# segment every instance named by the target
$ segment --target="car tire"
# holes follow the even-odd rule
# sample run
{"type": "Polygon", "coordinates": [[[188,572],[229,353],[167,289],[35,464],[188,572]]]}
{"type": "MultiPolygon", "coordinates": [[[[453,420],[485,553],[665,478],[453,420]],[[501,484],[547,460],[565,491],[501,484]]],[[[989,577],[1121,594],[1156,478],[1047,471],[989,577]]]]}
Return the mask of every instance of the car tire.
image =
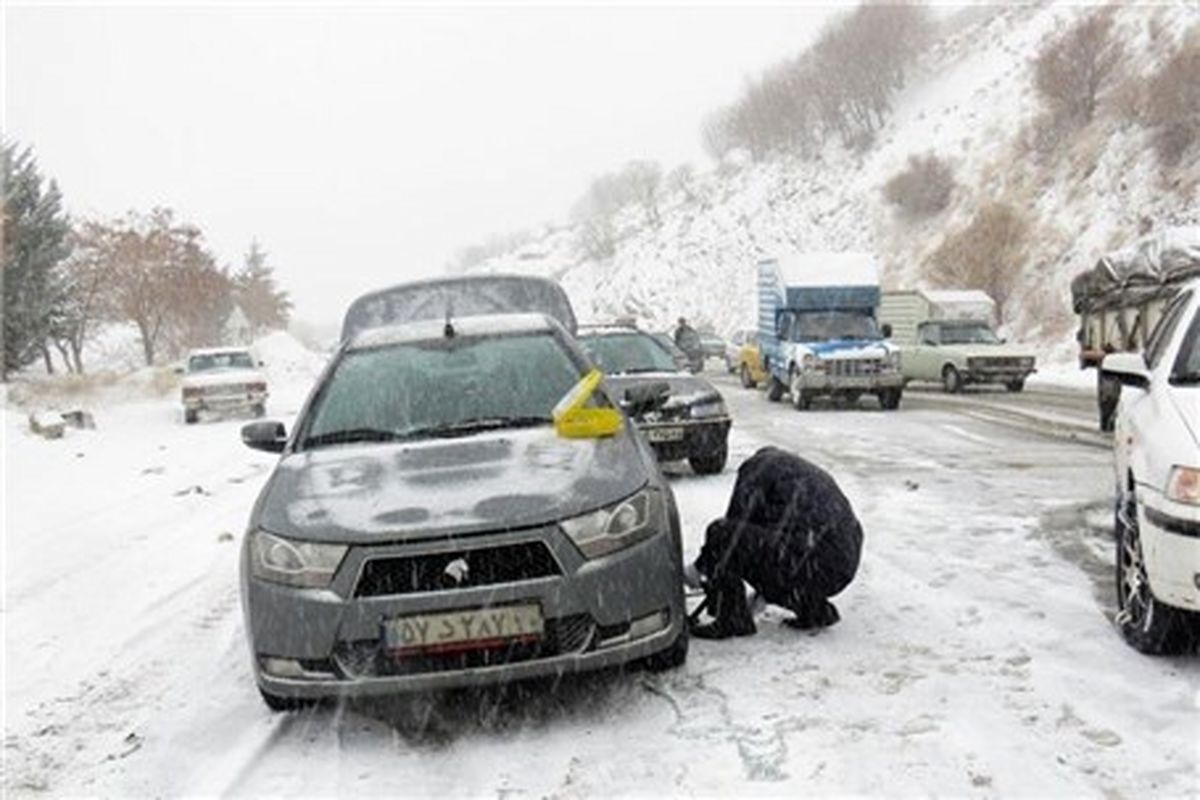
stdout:
{"type": "Polygon", "coordinates": [[[689,464],[695,473],[701,475],[717,474],[723,471],[728,459],[728,450],[727,443],[722,443],[719,449],[709,453],[689,457],[689,464]]]}
{"type": "Polygon", "coordinates": [[[185,424],[195,424],[199,418],[199,413],[197,410],[185,409],[184,414],[184,420],[185,424]]]}
{"type": "Polygon", "coordinates": [[[740,371],[740,377],[742,388],[751,389],[756,388],[757,383],[754,379],[751,373],[748,365],[742,364],[740,371]]]}
{"type": "Polygon", "coordinates": [[[1197,617],[1184,610],[1171,607],[1157,600],[1154,596],[1147,578],[1140,540],[1136,498],[1131,494],[1127,500],[1119,500],[1115,516],[1116,549],[1115,566],[1118,609],[1116,624],[1126,642],[1139,652],[1150,655],[1170,655],[1182,653],[1193,646],[1196,634],[1195,623],[1197,617]]]}
{"type": "Polygon", "coordinates": [[[963,384],[961,373],[952,365],[946,365],[943,370],[942,375],[943,388],[946,393],[955,394],[961,391],[963,384]]]}
{"type": "Polygon", "coordinates": [[[1023,391],[1025,384],[1025,379],[1016,379],[1009,381],[1005,384],[1008,391],[1014,393],[1019,393],[1023,391]]]}
{"type": "Polygon", "coordinates": [[[771,402],[779,402],[786,392],[786,387],[779,379],[772,375],[768,378],[769,382],[767,390],[767,399],[771,402]]]}
{"type": "Polygon", "coordinates": [[[652,672],[663,672],[681,667],[686,663],[689,647],[689,633],[686,620],[680,633],[672,644],[663,650],[646,657],[642,662],[643,667],[652,672]]]}
{"type": "Polygon", "coordinates": [[[794,408],[801,411],[810,409],[811,404],[811,395],[807,394],[800,385],[800,374],[793,368],[790,381],[790,389],[791,401],[794,408]]]}
{"type": "Polygon", "coordinates": [[[1100,373],[1097,383],[1097,397],[1099,421],[1099,429],[1103,432],[1114,432],[1116,412],[1120,397],[1121,385],[1115,379],[1100,373]]]}
{"type": "Polygon", "coordinates": [[[263,701],[270,710],[274,712],[290,712],[295,711],[315,705],[317,701],[311,699],[288,697],[271,694],[259,687],[259,692],[263,701]]]}
{"type": "Polygon", "coordinates": [[[896,388],[885,390],[879,393],[878,398],[882,409],[888,411],[897,410],[900,406],[903,392],[902,389],[896,388]]]}

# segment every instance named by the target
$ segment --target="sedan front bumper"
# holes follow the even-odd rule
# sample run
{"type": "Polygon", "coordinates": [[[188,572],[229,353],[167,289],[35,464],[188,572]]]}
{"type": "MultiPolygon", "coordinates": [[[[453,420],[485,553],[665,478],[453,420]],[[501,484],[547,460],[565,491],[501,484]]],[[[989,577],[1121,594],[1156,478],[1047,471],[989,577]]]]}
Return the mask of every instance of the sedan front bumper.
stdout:
{"type": "MultiPolygon", "coordinates": [[[[551,675],[561,675],[623,664],[665,650],[677,641],[686,624],[682,587],[682,563],[678,534],[665,528],[643,542],[601,558],[586,560],[557,526],[461,539],[350,548],[329,589],[295,589],[249,576],[248,550],[243,550],[243,599],[256,676],[261,689],[272,695],[302,698],[367,695],[486,685],[551,675]],[[398,654],[385,648],[383,631],[390,620],[409,616],[537,604],[546,623],[540,641],[445,654],[398,654]],[[503,582],[460,588],[378,594],[367,588],[368,563],[404,559],[424,565],[463,558],[468,564],[478,551],[500,552],[513,546],[544,547],[552,556],[551,567],[528,577],[512,574],[503,582]]],[[[501,573],[481,563],[470,568],[494,575],[501,573]]]]}

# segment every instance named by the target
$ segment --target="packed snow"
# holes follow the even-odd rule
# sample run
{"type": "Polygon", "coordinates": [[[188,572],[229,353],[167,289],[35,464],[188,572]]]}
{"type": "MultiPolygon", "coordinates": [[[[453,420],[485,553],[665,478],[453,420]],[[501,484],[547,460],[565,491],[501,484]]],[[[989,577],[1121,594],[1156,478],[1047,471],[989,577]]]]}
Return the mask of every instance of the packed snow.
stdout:
{"type": "MultiPolygon", "coordinates": [[[[250,507],[277,459],[239,444],[240,419],[215,419],[185,427],[175,396],[96,403],[96,430],[69,429],[59,441],[33,436],[21,408],[4,409],[6,446],[5,784],[12,797],[208,795],[603,796],[624,795],[1039,795],[1179,796],[1196,791],[1200,666],[1194,657],[1154,660],[1123,644],[1112,624],[1109,454],[917,403],[898,412],[817,410],[804,415],[717,378],[735,419],[730,466],[722,475],[698,478],[684,467],[671,467],[689,557],[697,553],[706,523],[723,513],[739,462],[763,444],[781,444],[830,469],[852,501],[866,531],[864,561],[857,580],[837,599],[843,622],[812,636],[786,629],[779,608],[764,611],[757,636],[725,642],[695,641],[686,667],[666,674],[610,673],[516,690],[401,698],[388,702],[324,706],[292,715],[273,714],[261,703],[253,683],[238,602],[237,552],[250,507]]],[[[323,361],[279,337],[263,353],[273,383],[269,414],[290,423],[323,361]]]]}

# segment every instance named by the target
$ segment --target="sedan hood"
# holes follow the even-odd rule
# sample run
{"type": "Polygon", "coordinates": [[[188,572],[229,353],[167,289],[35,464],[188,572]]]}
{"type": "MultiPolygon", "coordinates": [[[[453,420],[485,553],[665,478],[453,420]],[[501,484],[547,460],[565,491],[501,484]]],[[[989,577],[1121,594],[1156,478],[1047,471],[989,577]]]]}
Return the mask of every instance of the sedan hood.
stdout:
{"type": "Polygon", "coordinates": [[[671,395],[663,409],[667,410],[708,400],[720,399],[720,394],[707,380],[690,374],[673,372],[657,372],[605,376],[605,383],[615,401],[623,402],[627,390],[633,387],[657,383],[667,383],[671,395]]]}
{"type": "Polygon", "coordinates": [[[560,439],[549,425],[533,429],[498,431],[459,439],[398,443],[333,446],[291,454],[281,460],[259,503],[256,523],[266,530],[302,539],[337,542],[379,542],[451,534],[455,535],[541,525],[585,513],[634,493],[648,481],[638,452],[628,432],[600,440],[560,439]]]}
{"type": "Polygon", "coordinates": [[[957,356],[975,358],[1026,358],[1035,359],[1037,354],[1031,349],[1025,346],[1013,344],[961,344],[959,345],[942,345],[938,349],[957,356]]]}

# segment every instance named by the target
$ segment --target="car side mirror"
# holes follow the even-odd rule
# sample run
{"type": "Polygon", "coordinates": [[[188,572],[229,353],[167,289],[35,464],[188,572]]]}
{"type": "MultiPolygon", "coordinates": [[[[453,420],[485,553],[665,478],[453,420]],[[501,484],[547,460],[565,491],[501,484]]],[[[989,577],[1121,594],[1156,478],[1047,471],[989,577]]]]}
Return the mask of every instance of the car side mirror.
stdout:
{"type": "Polygon", "coordinates": [[[665,382],[657,382],[628,388],[625,392],[625,410],[632,416],[636,417],[660,409],[666,402],[670,395],[670,386],[665,382]]]}
{"type": "Polygon", "coordinates": [[[260,360],[257,361],[257,366],[261,368],[266,366],[265,365],[264,361],[260,360]]]}
{"type": "Polygon", "coordinates": [[[286,428],[282,422],[274,421],[258,421],[243,426],[241,430],[241,436],[243,444],[252,449],[275,453],[282,453],[287,441],[286,428]]]}
{"type": "Polygon", "coordinates": [[[1150,385],[1150,372],[1141,353],[1116,353],[1105,356],[1101,364],[1102,375],[1111,377],[1122,385],[1144,390],[1148,390],[1150,385]]]}
{"type": "Polygon", "coordinates": [[[176,364],[171,368],[174,375],[181,376],[185,374],[185,368],[181,365],[176,364]]]}
{"type": "Polygon", "coordinates": [[[892,337],[893,333],[893,327],[889,324],[885,323],[881,328],[881,333],[883,338],[888,339],[892,337]]]}

